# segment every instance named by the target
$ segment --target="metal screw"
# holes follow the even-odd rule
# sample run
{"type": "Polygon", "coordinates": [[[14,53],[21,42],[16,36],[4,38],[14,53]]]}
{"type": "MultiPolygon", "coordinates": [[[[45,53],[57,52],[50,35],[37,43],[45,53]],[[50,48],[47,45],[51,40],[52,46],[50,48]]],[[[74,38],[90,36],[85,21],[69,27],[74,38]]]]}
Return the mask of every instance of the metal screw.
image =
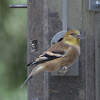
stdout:
{"type": "Polygon", "coordinates": [[[33,42],[31,45],[32,48],[35,48],[35,46],[33,42]]]}
{"type": "Polygon", "coordinates": [[[33,42],[31,45],[31,53],[35,52],[36,50],[35,44],[33,42]]]}
{"type": "Polygon", "coordinates": [[[30,40],[31,52],[31,53],[36,52],[38,48],[37,40],[32,40],[31,42],[30,40]]]}

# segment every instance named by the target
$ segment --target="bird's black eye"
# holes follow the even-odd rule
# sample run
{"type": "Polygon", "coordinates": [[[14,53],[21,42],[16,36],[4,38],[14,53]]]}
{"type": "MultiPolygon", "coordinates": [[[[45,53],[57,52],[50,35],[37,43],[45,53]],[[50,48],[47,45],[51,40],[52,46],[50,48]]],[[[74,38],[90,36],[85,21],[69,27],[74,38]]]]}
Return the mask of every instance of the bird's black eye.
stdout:
{"type": "Polygon", "coordinates": [[[71,33],[71,35],[74,35],[74,33],[71,33]]]}

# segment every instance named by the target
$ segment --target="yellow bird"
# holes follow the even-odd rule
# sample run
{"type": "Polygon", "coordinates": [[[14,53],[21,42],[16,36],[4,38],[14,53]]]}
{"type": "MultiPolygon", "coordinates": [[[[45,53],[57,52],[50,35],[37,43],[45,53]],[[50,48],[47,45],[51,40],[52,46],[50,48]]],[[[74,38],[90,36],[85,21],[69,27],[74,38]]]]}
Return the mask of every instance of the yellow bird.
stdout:
{"type": "Polygon", "coordinates": [[[33,65],[35,64],[36,66],[32,71],[28,77],[22,85],[21,87],[23,87],[32,77],[38,73],[46,70],[48,71],[52,71],[59,70],[59,73],[62,75],[64,75],[65,72],[67,72],[69,67],[76,61],[80,54],[80,39],[83,39],[84,38],[80,33],[78,30],[69,30],[65,35],[63,39],[55,44],[51,47],[45,52],[41,55],[34,61],[28,64],[27,66],[33,65]]]}

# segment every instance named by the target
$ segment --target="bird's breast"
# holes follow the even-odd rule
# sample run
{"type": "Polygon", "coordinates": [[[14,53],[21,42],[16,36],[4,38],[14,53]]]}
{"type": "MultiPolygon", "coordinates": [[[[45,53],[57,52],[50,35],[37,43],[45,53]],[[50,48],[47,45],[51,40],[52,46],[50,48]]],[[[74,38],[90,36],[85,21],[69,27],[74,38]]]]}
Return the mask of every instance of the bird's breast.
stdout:
{"type": "Polygon", "coordinates": [[[76,49],[76,53],[77,51],[80,55],[80,46],[76,45],[72,46],[76,49]]]}

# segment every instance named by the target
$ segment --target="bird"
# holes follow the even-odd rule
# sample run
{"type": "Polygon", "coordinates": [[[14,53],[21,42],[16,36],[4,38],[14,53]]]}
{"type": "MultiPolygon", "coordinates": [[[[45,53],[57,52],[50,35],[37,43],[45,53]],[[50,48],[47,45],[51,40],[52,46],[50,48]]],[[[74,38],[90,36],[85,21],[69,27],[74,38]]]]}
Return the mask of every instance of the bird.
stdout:
{"type": "Polygon", "coordinates": [[[46,71],[46,70],[50,72],[58,70],[59,74],[61,74],[61,76],[65,74],[68,70],[71,65],[76,61],[80,54],[80,39],[84,39],[85,37],[82,35],[81,35],[79,30],[73,29],[71,30],[69,30],[61,40],[52,46],[45,52],[41,55],[35,60],[28,64],[27,66],[36,65],[35,69],[34,67],[33,69],[26,80],[24,82],[21,86],[22,87],[34,76],[40,72],[46,71]]]}

